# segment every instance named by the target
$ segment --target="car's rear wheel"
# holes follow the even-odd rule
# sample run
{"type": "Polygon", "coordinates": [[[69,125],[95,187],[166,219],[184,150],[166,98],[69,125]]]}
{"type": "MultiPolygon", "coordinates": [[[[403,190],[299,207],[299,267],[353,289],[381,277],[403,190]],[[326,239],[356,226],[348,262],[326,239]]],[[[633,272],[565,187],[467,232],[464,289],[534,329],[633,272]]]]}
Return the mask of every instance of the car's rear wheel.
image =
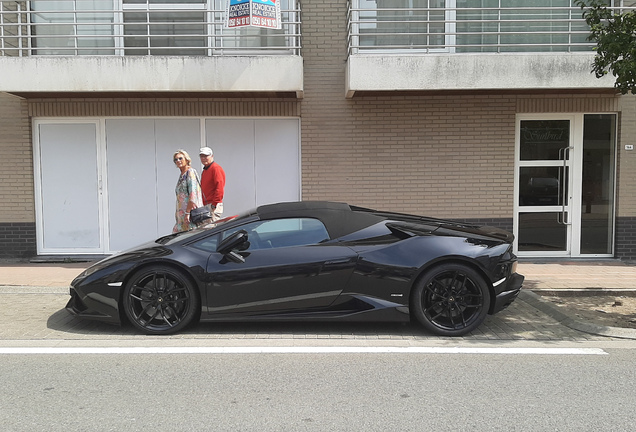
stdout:
{"type": "Polygon", "coordinates": [[[450,263],[437,266],[427,271],[420,279],[414,290],[412,301],[412,309],[417,320],[428,330],[438,335],[449,336],[460,336],[471,332],[483,322],[488,312],[490,301],[490,292],[486,283],[480,274],[468,266],[450,263]]]}
{"type": "Polygon", "coordinates": [[[181,330],[193,322],[199,311],[200,305],[198,294],[189,279],[179,271],[174,269],[160,266],[153,266],[141,270],[133,275],[126,286],[123,295],[123,303],[126,316],[135,327],[147,333],[154,334],[169,334],[181,330]]]}

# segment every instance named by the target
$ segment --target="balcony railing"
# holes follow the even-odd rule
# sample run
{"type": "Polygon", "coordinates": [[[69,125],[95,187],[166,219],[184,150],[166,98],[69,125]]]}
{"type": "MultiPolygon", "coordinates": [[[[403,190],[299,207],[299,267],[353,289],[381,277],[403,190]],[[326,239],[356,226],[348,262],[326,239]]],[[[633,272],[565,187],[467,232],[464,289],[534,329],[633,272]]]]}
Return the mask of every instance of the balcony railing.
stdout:
{"type": "Polygon", "coordinates": [[[295,0],[284,0],[281,10],[282,28],[278,30],[249,27],[230,29],[224,27],[226,0],[176,0],[172,3],[162,0],[52,0],[10,1],[0,0],[0,56],[116,56],[139,55],[211,56],[232,55],[300,55],[301,31],[300,9],[295,0]]]}
{"type": "MultiPolygon", "coordinates": [[[[430,5],[423,8],[380,8],[381,3],[358,0],[348,0],[348,55],[363,54],[481,53],[526,52],[532,53],[549,52],[591,52],[595,44],[586,40],[589,34],[589,28],[583,18],[581,9],[570,2],[570,6],[564,7],[534,6],[520,7],[469,7],[470,1],[455,0],[443,2],[446,6],[431,7],[441,2],[421,0],[415,3],[430,5]],[[365,8],[359,5],[372,5],[365,8]]],[[[626,10],[635,8],[620,8],[626,10]]]]}

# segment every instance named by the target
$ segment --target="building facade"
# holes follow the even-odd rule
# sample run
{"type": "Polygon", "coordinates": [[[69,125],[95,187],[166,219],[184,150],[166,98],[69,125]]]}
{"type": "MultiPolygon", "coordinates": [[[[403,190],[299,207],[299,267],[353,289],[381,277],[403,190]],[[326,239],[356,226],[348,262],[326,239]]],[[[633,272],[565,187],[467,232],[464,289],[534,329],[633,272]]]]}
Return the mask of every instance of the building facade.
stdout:
{"type": "Polygon", "coordinates": [[[24,258],[39,255],[109,254],[169,232],[174,222],[174,187],[178,174],[172,163],[172,153],[181,147],[190,152],[196,169],[198,148],[208,144],[227,173],[225,214],[234,214],[260,204],[289,200],[337,200],[363,206],[499,226],[514,231],[519,256],[636,259],[636,206],[635,97],[616,94],[611,77],[598,79],[590,72],[593,53],[580,9],[567,0],[526,3],[512,0],[368,0],[282,1],[282,29],[224,28],[225,0],[44,0],[27,2],[3,0],[0,18],[0,176],[0,258],[24,258]]]}

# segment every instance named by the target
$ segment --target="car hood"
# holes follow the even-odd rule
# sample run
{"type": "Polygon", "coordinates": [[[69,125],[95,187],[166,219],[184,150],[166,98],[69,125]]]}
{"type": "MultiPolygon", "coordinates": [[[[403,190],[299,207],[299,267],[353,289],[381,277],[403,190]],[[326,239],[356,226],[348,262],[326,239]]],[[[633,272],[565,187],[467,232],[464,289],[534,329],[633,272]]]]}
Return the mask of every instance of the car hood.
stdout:
{"type": "Polygon", "coordinates": [[[82,279],[92,275],[97,272],[109,268],[128,268],[145,259],[153,259],[170,255],[172,251],[154,242],[148,242],[114,254],[92,264],[77,276],[76,280],[82,279]]]}

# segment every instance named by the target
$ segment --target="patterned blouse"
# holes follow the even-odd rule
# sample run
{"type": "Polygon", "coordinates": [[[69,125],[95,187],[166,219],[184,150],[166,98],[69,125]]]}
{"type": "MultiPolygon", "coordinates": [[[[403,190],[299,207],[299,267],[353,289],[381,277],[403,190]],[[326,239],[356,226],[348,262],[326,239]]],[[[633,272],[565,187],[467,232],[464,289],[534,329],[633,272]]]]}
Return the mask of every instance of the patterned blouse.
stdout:
{"type": "Polygon", "coordinates": [[[175,189],[176,197],[176,208],[175,217],[176,223],[173,229],[173,233],[183,231],[187,231],[196,227],[196,225],[192,223],[187,223],[185,219],[187,206],[191,200],[196,204],[193,208],[201,207],[203,205],[202,198],[201,189],[197,174],[194,168],[190,167],[183,175],[180,175],[175,189]]]}

